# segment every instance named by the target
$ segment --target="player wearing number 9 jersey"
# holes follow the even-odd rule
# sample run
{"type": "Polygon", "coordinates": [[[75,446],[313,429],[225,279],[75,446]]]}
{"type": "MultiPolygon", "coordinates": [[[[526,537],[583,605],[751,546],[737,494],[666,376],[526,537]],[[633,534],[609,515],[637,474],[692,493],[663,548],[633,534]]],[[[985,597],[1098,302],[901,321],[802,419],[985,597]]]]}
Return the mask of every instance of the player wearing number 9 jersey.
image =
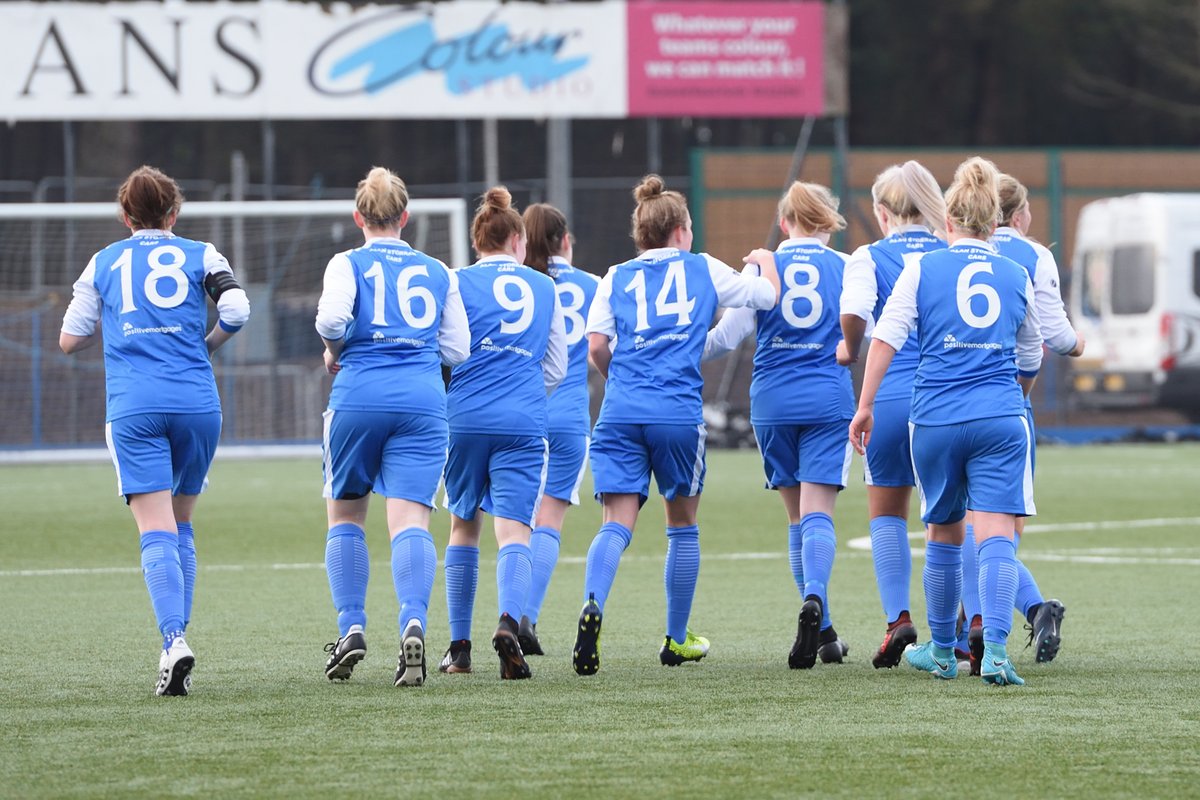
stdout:
{"type": "Polygon", "coordinates": [[[688,253],[692,242],[691,221],[683,194],[666,190],[660,176],[650,174],[634,191],[633,237],[639,256],[610,269],[598,288],[588,318],[589,356],[607,380],[605,397],[593,437],[590,458],[596,495],[603,505],[603,524],[588,552],[583,606],[573,654],[574,670],[581,675],[595,674],[599,667],[599,640],[602,614],[622,553],[630,541],[640,508],[647,498],[652,473],[665,500],[668,544],[664,579],[667,602],[667,631],[660,653],[661,664],[676,665],[705,657],[709,641],[690,632],[688,623],[699,567],[699,534],[696,517],[705,469],[705,431],[702,414],[700,362],[707,330],[718,306],[769,309],[778,301],[779,281],[772,261],[764,267],[764,277],[742,275],[708,255],[688,253]]]}
{"type": "Polygon", "coordinates": [[[874,399],[892,358],[916,327],[919,354],[910,424],[911,448],[927,535],[924,581],[931,641],[905,651],[910,665],[944,679],[958,674],[954,649],[963,570],[961,555],[968,501],[974,511],[979,555],[979,589],[983,607],[983,681],[998,685],[1023,683],[1008,658],[1006,644],[1017,586],[1017,573],[1012,536],[1016,517],[1033,514],[1030,431],[1024,415],[1024,397],[1032,387],[1042,356],[1037,310],[1028,273],[1021,266],[996,253],[986,242],[1000,214],[994,165],[974,157],[960,165],[946,197],[949,249],[933,251],[905,267],[876,327],[868,357],[858,411],[850,427],[851,442],[860,453],[872,433],[874,399]]]}
{"type": "Polygon", "coordinates": [[[545,397],[562,381],[568,365],[563,316],[552,279],[524,265],[526,240],[523,223],[505,187],[494,187],[486,193],[473,221],[472,236],[480,261],[457,272],[471,328],[471,356],[452,371],[448,394],[450,441],[445,475],[447,504],[452,513],[450,538],[445,560],[446,586],[452,642],[439,668],[446,672],[470,672],[470,633],[478,566],[482,510],[492,514],[498,546],[497,573],[499,623],[493,638],[503,680],[531,677],[516,635],[531,583],[530,535],[546,479],[548,453],[545,397]]]}
{"type": "Polygon", "coordinates": [[[562,212],[547,204],[535,204],[526,208],[523,219],[527,235],[526,264],[553,279],[564,317],[568,364],[566,376],[547,401],[547,426],[549,445],[549,459],[545,489],[531,535],[532,583],[519,628],[519,640],[525,656],[544,654],[535,628],[558,557],[561,533],[568,507],[579,504],[578,494],[586,465],[591,425],[588,386],[588,358],[585,332],[586,318],[599,281],[594,275],[571,266],[574,244],[562,212]]]}
{"type": "Polygon", "coordinates": [[[247,322],[250,305],[224,257],[210,244],[188,240],[171,233],[183,200],[178,185],[161,171],[144,166],[134,171],[117,191],[121,219],[133,234],[95,254],[74,286],[74,295],[63,320],[60,347],[69,354],[93,344],[97,321],[102,323],[107,395],[106,437],[118,478],[118,493],[125,496],[139,530],[143,572],[162,639],[156,695],[187,695],[195,659],[183,636],[191,615],[196,569],[192,515],[214,454],[221,427],[220,405],[209,356],[247,322]],[[205,293],[216,302],[220,321],[206,334],[205,293]]]}
{"type": "Polygon", "coordinates": [[[457,364],[469,355],[469,330],[455,275],[441,262],[409,247],[399,236],[408,219],[408,193],[403,180],[386,169],[375,166],[357,186],[353,221],[363,230],[365,245],[334,256],[327,266],[315,324],[325,344],[325,365],[335,376],[324,420],[324,495],[327,500],[326,570],[339,628],[339,638],[329,646],[325,674],[331,680],[346,680],[366,653],[365,606],[370,564],[364,529],[372,490],[385,497],[393,582],[399,605],[400,652],[394,686],[420,686],[426,678],[424,635],[430,594],[436,571],[436,551],[428,524],[445,460],[447,441],[446,400],[440,364],[457,364]]]}
{"type": "Polygon", "coordinates": [[[767,489],[777,489],[788,517],[788,550],[791,569],[802,599],[796,638],[787,659],[792,669],[813,668],[818,655],[824,663],[841,663],[848,650],[831,625],[827,592],[837,544],[832,516],[839,491],[845,486],[852,452],[844,433],[854,410],[850,372],[837,362],[836,351],[840,339],[839,308],[845,256],[825,246],[830,234],[846,226],[827,187],[796,181],[779,203],[779,224],[788,237],[771,257],[781,278],[781,301],[769,311],[741,308],[727,312],[709,335],[704,357],[719,356],[736,348],[746,336],[758,331],[751,388],[751,420],[763,460],[767,489]]]}

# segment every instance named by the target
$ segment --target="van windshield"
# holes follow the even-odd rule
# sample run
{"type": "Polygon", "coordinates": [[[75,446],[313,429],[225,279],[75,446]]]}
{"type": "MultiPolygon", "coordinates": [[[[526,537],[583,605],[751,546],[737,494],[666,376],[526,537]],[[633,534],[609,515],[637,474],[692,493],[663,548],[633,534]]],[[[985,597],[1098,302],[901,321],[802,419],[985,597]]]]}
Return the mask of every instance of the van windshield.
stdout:
{"type": "Polygon", "coordinates": [[[1113,249],[1111,272],[1111,304],[1113,314],[1118,315],[1146,314],[1152,308],[1154,300],[1154,249],[1151,244],[1117,246],[1113,249]]]}

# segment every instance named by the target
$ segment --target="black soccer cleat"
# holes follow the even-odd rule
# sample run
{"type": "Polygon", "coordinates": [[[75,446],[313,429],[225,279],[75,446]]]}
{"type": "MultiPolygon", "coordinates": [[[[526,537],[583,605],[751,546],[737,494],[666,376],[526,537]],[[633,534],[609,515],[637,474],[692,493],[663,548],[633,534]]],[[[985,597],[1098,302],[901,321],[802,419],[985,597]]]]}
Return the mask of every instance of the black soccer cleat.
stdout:
{"type": "Polygon", "coordinates": [[[822,663],[843,663],[844,658],[849,655],[849,645],[841,640],[832,626],[820,632],[819,637],[818,657],[822,663]]]}
{"type": "Polygon", "coordinates": [[[583,608],[579,616],[577,636],[572,656],[573,670],[580,676],[593,675],[598,671],[600,664],[600,637],[602,621],[602,614],[593,594],[583,608]]]}
{"type": "Polygon", "coordinates": [[[325,652],[331,653],[325,665],[325,675],[330,680],[347,680],[351,676],[354,666],[364,658],[366,653],[366,646],[364,632],[355,625],[345,636],[325,645],[325,652]]]}
{"type": "Polygon", "coordinates": [[[516,680],[532,678],[532,674],[522,652],[517,634],[519,625],[509,614],[505,613],[500,616],[498,627],[493,635],[492,643],[500,661],[500,677],[504,680],[516,680]]]}
{"type": "Polygon", "coordinates": [[[467,674],[472,672],[471,651],[471,642],[468,638],[460,640],[452,640],[438,667],[440,672],[450,674],[467,674]]]}
{"type": "Polygon", "coordinates": [[[405,632],[402,638],[394,684],[396,686],[422,686],[427,676],[424,642],[424,632],[420,625],[414,622],[405,632]]]}
{"type": "Polygon", "coordinates": [[[518,638],[523,654],[527,656],[536,655],[541,657],[544,653],[537,635],[536,623],[531,623],[528,616],[522,615],[518,629],[518,638]]]}
{"type": "Polygon", "coordinates": [[[907,612],[903,612],[887,629],[884,640],[872,658],[872,664],[876,669],[895,668],[900,664],[905,649],[910,645],[916,643],[918,636],[916,628],[912,623],[907,612]]]}
{"type": "Polygon", "coordinates": [[[1053,599],[1042,602],[1034,614],[1032,623],[1028,628],[1030,635],[1029,646],[1036,646],[1036,663],[1048,663],[1056,657],[1061,645],[1061,626],[1065,613],[1065,606],[1058,600],[1053,599]]]}
{"type": "Polygon", "coordinates": [[[822,615],[822,605],[819,599],[811,595],[803,604],[799,616],[796,638],[788,657],[788,666],[793,669],[811,669],[815,664],[820,641],[820,626],[822,615]]]}
{"type": "Polygon", "coordinates": [[[980,618],[974,617],[968,633],[968,641],[970,672],[970,676],[981,676],[981,667],[985,647],[984,643],[982,623],[976,624],[975,620],[980,618]]]}

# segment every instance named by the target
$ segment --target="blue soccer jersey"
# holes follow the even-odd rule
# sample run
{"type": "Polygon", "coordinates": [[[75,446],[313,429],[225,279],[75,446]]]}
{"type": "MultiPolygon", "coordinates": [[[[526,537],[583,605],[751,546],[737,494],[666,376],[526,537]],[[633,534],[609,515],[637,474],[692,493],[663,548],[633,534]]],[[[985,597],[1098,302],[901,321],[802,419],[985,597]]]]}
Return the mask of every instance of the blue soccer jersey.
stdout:
{"type": "Polygon", "coordinates": [[[544,369],[543,361],[566,360],[554,280],[505,256],[485,258],[473,265],[456,271],[471,330],[470,358],[453,368],[448,394],[448,413],[451,433],[487,433],[546,436],[546,392],[563,378],[544,369]],[[557,335],[553,333],[556,317],[560,321],[557,335]]]}
{"type": "Polygon", "coordinates": [[[547,400],[548,430],[552,433],[587,434],[591,427],[588,387],[588,343],[585,334],[587,318],[599,281],[595,276],[573,267],[563,259],[554,256],[548,266],[548,274],[553,279],[564,319],[566,340],[568,351],[567,375],[547,400]]]}
{"type": "Polygon", "coordinates": [[[1026,268],[1031,278],[1043,340],[1050,349],[1061,355],[1066,355],[1074,349],[1078,341],[1078,334],[1071,325],[1066,314],[1061,293],[1059,272],[1054,257],[1046,247],[1025,237],[1018,230],[1008,227],[1000,227],[994,233],[990,241],[999,253],[1011,259],[1026,268]]]}

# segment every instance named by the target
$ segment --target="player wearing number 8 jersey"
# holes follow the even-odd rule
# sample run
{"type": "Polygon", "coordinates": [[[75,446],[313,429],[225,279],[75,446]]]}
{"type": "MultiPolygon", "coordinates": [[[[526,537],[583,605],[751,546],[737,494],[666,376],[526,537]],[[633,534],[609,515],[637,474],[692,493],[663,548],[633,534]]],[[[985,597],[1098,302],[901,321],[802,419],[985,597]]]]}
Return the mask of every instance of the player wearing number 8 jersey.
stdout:
{"type": "Polygon", "coordinates": [[[735,349],[746,336],[758,331],[751,388],[751,418],[766,474],[767,488],[778,490],[788,518],[788,554],[793,575],[802,600],[796,637],[787,660],[792,669],[811,669],[819,655],[824,663],[840,663],[848,650],[831,625],[827,591],[837,545],[832,516],[839,491],[845,486],[852,452],[844,433],[854,410],[850,372],[837,362],[836,351],[840,339],[839,308],[845,256],[825,246],[830,234],[846,226],[827,187],[796,181],[779,203],[779,224],[789,238],[780,245],[772,259],[782,279],[780,303],[768,310],[741,308],[727,312],[708,337],[705,358],[718,356],[735,349]]]}
{"type": "Polygon", "coordinates": [[[162,639],[156,695],[187,695],[195,659],[183,635],[190,619],[196,573],[196,560],[192,516],[214,454],[221,427],[220,405],[209,356],[247,322],[250,307],[225,258],[210,244],[188,240],[171,234],[183,200],[178,184],[158,170],[143,166],[129,176],[117,192],[121,220],[133,234],[95,254],[74,286],[74,295],[63,321],[60,348],[70,354],[93,344],[97,321],[102,323],[107,395],[106,437],[118,478],[118,493],[125,496],[139,530],[143,572],[162,639]],[[216,302],[220,321],[206,334],[205,293],[216,302]]]}
{"type": "Polygon", "coordinates": [[[928,524],[924,584],[932,641],[906,650],[910,665],[946,679],[958,674],[954,647],[962,578],[961,552],[968,501],[975,513],[975,529],[979,544],[979,588],[983,606],[984,643],[983,680],[997,685],[1022,683],[1005,651],[1018,579],[1012,537],[1016,517],[1034,514],[1029,433],[1023,405],[1041,362],[1041,336],[1031,282],[1024,268],[997,253],[986,242],[998,218],[997,172],[990,162],[975,157],[960,165],[946,197],[949,249],[933,251],[905,267],[874,331],[858,410],[850,427],[851,442],[860,453],[870,440],[875,397],[892,358],[916,327],[920,356],[915,379],[910,428],[912,454],[922,505],[922,519],[928,524]]]}
{"type": "Polygon", "coordinates": [[[399,237],[408,219],[408,194],[403,180],[386,169],[375,166],[357,187],[354,220],[364,233],[365,245],[334,256],[327,267],[315,325],[325,344],[325,362],[334,379],[324,423],[324,489],[328,518],[326,572],[338,618],[339,638],[329,646],[325,674],[331,680],[346,680],[366,653],[365,606],[370,565],[364,529],[372,490],[385,497],[394,588],[399,602],[400,651],[394,685],[419,686],[426,680],[425,647],[428,603],[436,571],[436,551],[429,530],[430,515],[445,460],[447,440],[446,400],[440,364],[456,364],[468,357],[469,330],[455,275],[443,263],[412,248],[399,237]]]}
{"type": "Polygon", "coordinates": [[[567,354],[563,317],[552,279],[522,264],[526,253],[523,221],[511,204],[511,194],[502,186],[486,192],[472,225],[473,243],[481,260],[457,271],[471,328],[471,356],[452,371],[448,394],[450,441],[445,475],[447,503],[452,513],[450,538],[445,560],[446,588],[452,641],[440,667],[445,673],[470,671],[470,632],[478,569],[481,510],[492,514],[498,546],[497,573],[499,623],[492,640],[504,679],[527,679],[531,674],[518,642],[518,626],[531,585],[530,537],[546,478],[547,458],[546,396],[561,382],[566,372],[567,354]]]}
{"type": "Polygon", "coordinates": [[[664,579],[667,599],[667,631],[660,653],[661,664],[676,665],[705,657],[709,642],[689,632],[688,623],[699,567],[699,532],[695,521],[705,470],[705,432],[702,415],[700,362],[707,330],[718,306],[769,309],[778,301],[779,282],[772,261],[764,267],[764,277],[742,275],[708,255],[688,253],[692,243],[691,220],[682,194],[666,191],[661,178],[650,174],[634,191],[633,237],[640,255],[610,269],[598,288],[588,318],[589,356],[607,380],[606,393],[593,437],[590,458],[596,495],[603,505],[603,524],[588,551],[583,607],[572,661],[577,674],[590,675],[598,671],[601,616],[624,549],[629,545],[640,508],[647,498],[652,473],[665,500],[668,546],[664,579]]]}

